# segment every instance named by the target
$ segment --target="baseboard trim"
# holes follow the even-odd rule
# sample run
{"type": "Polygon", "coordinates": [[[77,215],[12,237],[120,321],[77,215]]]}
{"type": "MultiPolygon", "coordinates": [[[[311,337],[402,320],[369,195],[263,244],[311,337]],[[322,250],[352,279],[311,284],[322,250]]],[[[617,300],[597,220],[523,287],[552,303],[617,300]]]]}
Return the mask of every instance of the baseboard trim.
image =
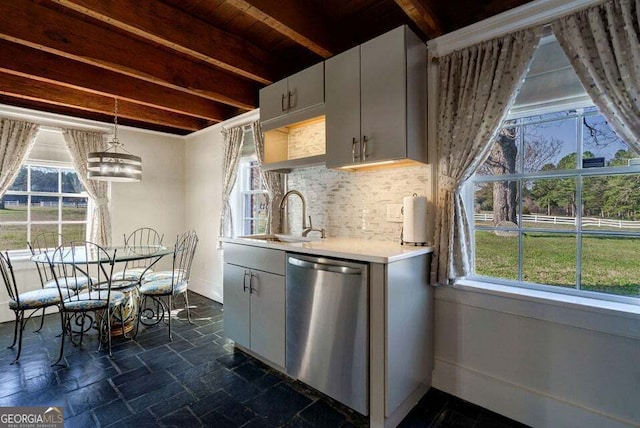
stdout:
{"type": "Polygon", "coordinates": [[[637,427],[640,423],[628,421],[565,401],[467,368],[462,367],[436,357],[432,383],[433,387],[525,424],[536,427],[577,427],[622,428],[637,427]]]}

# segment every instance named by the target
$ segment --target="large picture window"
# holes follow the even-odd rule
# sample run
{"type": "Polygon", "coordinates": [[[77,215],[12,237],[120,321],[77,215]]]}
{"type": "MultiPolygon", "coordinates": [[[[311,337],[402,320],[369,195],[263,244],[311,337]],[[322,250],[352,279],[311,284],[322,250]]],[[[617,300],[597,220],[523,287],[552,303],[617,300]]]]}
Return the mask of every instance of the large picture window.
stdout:
{"type": "Polygon", "coordinates": [[[489,157],[464,187],[473,227],[474,277],[514,285],[540,287],[594,296],[593,292],[640,298],[640,281],[637,258],[640,253],[640,155],[617,136],[594,106],[515,119],[506,121],[492,145],[489,157]]]}
{"type": "Polygon", "coordinates": [[[0,200],[0,250],[25,250],[29,241],[38,234],[44,232],[61,233],[66,241],[85,240],[86,234],[88,197],[74,170],[70,168],[49,166],[45,164],[27,163],[22,167],[7,193],[0,200]]]}

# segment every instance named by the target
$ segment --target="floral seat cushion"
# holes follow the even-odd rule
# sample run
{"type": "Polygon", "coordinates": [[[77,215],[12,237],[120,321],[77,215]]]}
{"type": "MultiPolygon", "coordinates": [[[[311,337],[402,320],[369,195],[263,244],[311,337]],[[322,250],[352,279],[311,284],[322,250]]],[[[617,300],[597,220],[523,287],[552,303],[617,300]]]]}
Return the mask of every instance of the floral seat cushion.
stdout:
{"type": "MultiPolygon", "coordinates": [[[[103,309],[107,307],[106,293],[104,299],[97,298],[99,294],[95,293],[82,293],[71,298],[65,299],[64,304],[65,310],[76,312],[103,309]]],[[[111,300],[109,306],[112,308],[123,303],[125,299],[125,295],[121,292],[117,291],[111,291],[111,300]]]]}
{"type": "MultiPolygon", "coordinates": [[[[59,277],[58,281],[61,287],[77,290],[85,289],[88,285],[88,281],[86,277],[59,277]]],[[[45,289],[53,288],[57,288],[57,284],[55,279],[47,281],[44,285],[45,289]]],[[[96,281],[95,278],[91,278],[92,283],[96,281]]]]}
{"type": "Polygon", "coordinates": [[[173,295],[180,294],[186,290],[188,284],[187,280],[176,283],[173,289],[173,294],[172,291],[172,278],[165,278],[163,279],[159,279],[142,284],[140,288],[140,293],[144,295],[153,295],[157,296],[174,294],[173,295]]]}
{"type": "MultiPolygon", "coordinates": [[[[60,291],[56,288],[48,288],[46,289],[40,289],[22,293],[18,296],[19,303],[13,299],[9,301],[9,306],[11,310],[23,310],[36,309],[54,305],[60,303],[60,291]]],[[[75,294],[75,291],[62,288],[60,290],[65,298],[71,295],[75,294]]]]}
{"type": "Polygon", "coordinates": [[[143,274],[147,273],[148,275],[154,271],[152,269],[148,269],[143,267],[144,268],[136,268],[126,269],[125,271],[121,271],[117,272],[112,275],[112,280],[140,280],[143,274]]]}
{"type": "Polygon", "coordinates": [[[184,276],[185,271],[178,269],[174,271],[170,270],[165,271],[161,271],[150,273],[144,275],[143,282],[149,282],[164,279],[171,279],[174,275],[179,276],[184,276]]]}

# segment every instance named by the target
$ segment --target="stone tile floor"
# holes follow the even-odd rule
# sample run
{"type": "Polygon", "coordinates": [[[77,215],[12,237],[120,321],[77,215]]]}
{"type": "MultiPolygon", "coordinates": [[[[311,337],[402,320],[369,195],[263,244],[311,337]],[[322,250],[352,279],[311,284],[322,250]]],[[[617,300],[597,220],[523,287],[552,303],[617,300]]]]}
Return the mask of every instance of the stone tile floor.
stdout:
{"type": "MultiPolygon", "coordinates": [[[[222,305],[194,293],[189,293],[193,325],[187,324],[185,311],[174,310],[173,341],[169,341],[167,327],[162,325],[141,329],[135,341],[119,338],[113,342],[113,359],[104,351],[97,351],[97,336],[91,333],[80,347],[65,343],[64,367],[50,365],[58,355],[60,326],[58,314],[46,315],[44,329],[39,333],[33,333],[40,318],[32,319],[24,332],[23,352],[18,364],[11,365],[16,351],[4,348],[12,342],[13,322],[0,323],[0,406],[64,406],[66,427],[150,427],[161,426],[192,427],[359,427],[367,425],[365,418],[297,382],[293,381],[237,350],[223,334],[222,305]]],[[[522,427],[518,423],[432,388],[402,423],[401,427],[522,427]]]]}

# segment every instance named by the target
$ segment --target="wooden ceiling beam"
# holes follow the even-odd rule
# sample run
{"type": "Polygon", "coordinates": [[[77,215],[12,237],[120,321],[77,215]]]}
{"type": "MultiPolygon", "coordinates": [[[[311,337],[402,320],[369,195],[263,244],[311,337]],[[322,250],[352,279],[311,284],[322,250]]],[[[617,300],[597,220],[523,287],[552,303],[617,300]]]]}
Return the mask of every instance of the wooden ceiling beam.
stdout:
{"type": "Polygon", "coordinates": [[[50,0],[66,7],[123,30],[244,77],[267,85],[281,76],[276,59],[269,53],[261,49],[242,38],[212,26],[184,12],[158,1],[153,2],[134,0],[50,0]]]}
{"type": "Polygon", "coordinates": [[[192,61],[155,46],[53,10],[31,1],[3,1],[0,16],[0,39],[22,44],[60,56],[89,64],[157,84],[248,110],[256,107],[258,87],[256,83],[196,61],[192,61]]]}
{"type": "MultiPolygon", "coordinates": [[[[113,115],[114,109],[114,99],[103,95],[93,94],[45,82],[29,79],[21,76],[0,72],[0,93],[8,96],[92,112],[113,115]]],[[[198,130],[206,127],[209,122],[204,120],[167,111],[140,105],[123,99],[118,104],[118,116],[143,122],[152,123],[192,131],[198,130]]]]}
{"type": "Polygon", "coordinates": [[[435,38],[443,34],[443,29],[431,7],[428,0],[395,0],[396,3],[415,24],[429,39],[435,38]]]}
{"type": "Polygon", "coordinates": [[[233,108],[204,98],[171,89],[145,81],[87,64],[64,58],[52,54],[0,39],[0,71],[60,85],[100,95],[112,96],[139,104],[214,121],[223,121],[236,114],[233,108]]]}
{"type": "MultiPolygon", "coordinates": [[[[0,93],[0,104],[2,104],[34,110],[74,117],[100,122],[113,125],[113,113],[109,115],[100,113],[87,111],[59,105],[49,104],[45,102],[14,97],[0,93]]],[[[118,120],[119,125],[127,126],[178,135],[188,135],[193,131],[161,125],[124,118],[119,117],[118,120]]]]}
{"type": "Polygon", "coordinates": [[[309,2],[297,0],[227,0],[227,2],[243,12],[260,21],[299,44],[312,51],[323,58],[331,57],[337,50],[336,44],[329,35],[330,31],[334,31],[338,29],[332,29],[327,23],[323,22],[319,11],[309,6],[309,2]]]}

